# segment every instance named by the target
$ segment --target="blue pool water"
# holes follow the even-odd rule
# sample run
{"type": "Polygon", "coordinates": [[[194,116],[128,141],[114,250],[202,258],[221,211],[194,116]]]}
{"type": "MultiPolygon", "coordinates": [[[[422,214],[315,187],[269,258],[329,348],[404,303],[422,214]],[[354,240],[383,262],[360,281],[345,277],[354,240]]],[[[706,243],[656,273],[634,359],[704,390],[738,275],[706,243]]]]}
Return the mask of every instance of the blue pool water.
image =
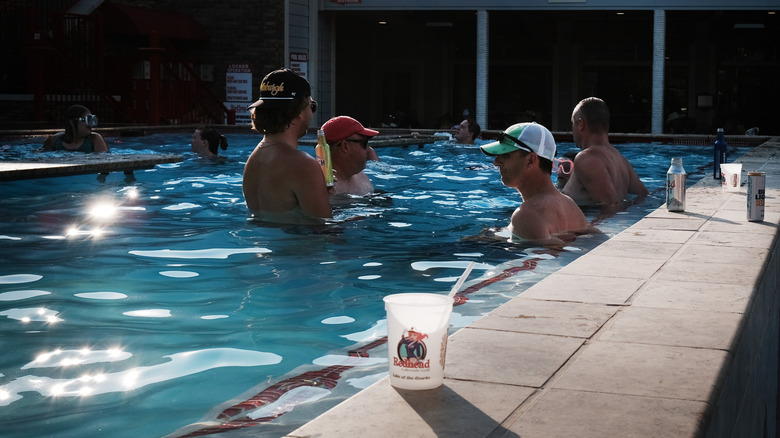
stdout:
{"type": "MultiPolygon", "coordinates": [[[[653,194],[643,202],[597,225],[604,233],[582,236],[560,252],[509,244],[463,241],[486,227],[504,226],[520,199],[516,191],[503,186],[493,165],[477,148],[442,142],[433,145],[377,149],[381,162],[370,162],[367,171],[379,193],[337,208],[337,218],[365,217],[316,230],[304,227],[263,227],[248,221],[241,189],[243,164],[260,138],[250,134],[227,135],[230,145],[224,163],[201,159],[189,152],[189,134],[157,134],[140,138],[106,138],[114,153],[178,153],[185,161],[136,172],[134,182],[112,172],[103,183],[91,175],[0,183],[4,195],[0,201],[0,350],[0,422],[3,436],[120,437],[184,436],[196,431],[232,430],[223,436],[281,436],[387,374],[383,296],[399,292],[447,293],[469,262],[477,264],[467,283],[468,297],[453,312],[451,333],[491,310],[663,204],[665,175],[671,156],[682,156],[693,181],[709,169],[710,149],[649,144],[620,146],[653,194]]],[[[39,140],[4,143],[1,153],[9,159],[20,159],[40,145],[39,140]]],[[[561,144],[561,154],[574,146],[561,144]]]]}

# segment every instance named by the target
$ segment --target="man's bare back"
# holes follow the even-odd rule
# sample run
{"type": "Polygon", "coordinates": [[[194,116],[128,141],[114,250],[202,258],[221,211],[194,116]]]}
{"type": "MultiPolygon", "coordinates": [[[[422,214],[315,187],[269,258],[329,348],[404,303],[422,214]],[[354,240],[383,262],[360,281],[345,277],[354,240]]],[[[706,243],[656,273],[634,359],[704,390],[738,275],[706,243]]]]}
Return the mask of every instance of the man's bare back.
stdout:
{"type": "Polygon", "coordinates": [[[570,197],[579,205],[596,205],[615,206],[626,200],[629,194],[644,196],[648,195],[648,190],[638,177],[632,166],[609,141],[608,134],[610,114],[606,102],[594,96],[581,100],[575,107],[572,114],[572,131],[574,142],[582,150],[575,157],[573,171],[562,192],[570,197]]]}
{"type": "Polygon", "coordinates": [[[279,217],[278,213],[290,212],[294,216],[284,222],[301,222],[301,217],[309,216],[313,219],[331,217],[330,205],[327,201],[329,196],[317,160],[305,152],[298,150],[296,146],[263,139],[246,162],[243,184],[247,206],[252,213],[260,217],[265,213],[275,213],[273,217],[279,217]]]}
{"type": "Polygon", "coordinates": [[[574,161],[574,170],[569,180],[564,188],[563,193],[569,196],[579,205],[590,205],[594,204],[609,205],[615,205],[626,199],[628,194],[647,195],[647,190],[626,158],[621,155],[619,151],[609,144],[604,145],[593,145],[578,153],[574,161]]]}

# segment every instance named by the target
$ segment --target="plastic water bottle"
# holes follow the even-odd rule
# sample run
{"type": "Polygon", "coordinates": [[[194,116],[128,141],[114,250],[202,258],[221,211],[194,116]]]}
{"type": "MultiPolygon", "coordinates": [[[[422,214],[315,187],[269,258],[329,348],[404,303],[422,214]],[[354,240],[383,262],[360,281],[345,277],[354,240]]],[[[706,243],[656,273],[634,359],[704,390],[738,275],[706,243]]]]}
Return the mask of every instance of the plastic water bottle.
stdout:
{"type": "Polygon", "coordinates": [[[713,159],[714,163],[713,174],[713,178],[720,180],[722,176],[720,165],[726,162],[727,146],[724,137],[724,132],[723,128],[717,128],[717,137],[713,147],[713,159]]]}
{"type": "Polygon", "coordinates": [[[671,159],[671,165],[667,173],[666,205],[668,211],[684,211],[685,207],[686,180],[687,176],[682,164],[682,158],[676,157],[671,159]]]}

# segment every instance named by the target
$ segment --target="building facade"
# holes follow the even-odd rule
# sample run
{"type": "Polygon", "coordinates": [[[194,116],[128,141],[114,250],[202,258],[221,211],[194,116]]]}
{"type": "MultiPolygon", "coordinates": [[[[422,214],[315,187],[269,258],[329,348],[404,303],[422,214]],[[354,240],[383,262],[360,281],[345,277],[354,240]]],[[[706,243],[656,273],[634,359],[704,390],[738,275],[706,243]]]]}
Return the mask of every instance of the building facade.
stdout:
{"type": "MultiPolygon", "coordinates": [[[[682,2],[663,0],[527,0],[523,1],[405,0],[271,0],[210,2],[203,0],[90,1],[94,6],[87,14],[100,18],[106,36],[96,66],[104,93],[114,97],[130,110],[129,123],[188,123],[200,120],[181,111],[195,112],[202,95],[209,94],[227,104],[231,94],[231,68],[245,65],[251,72],[249,101],[257,98],[259,82],[266,73],[284,65],[305,74],[320,105],[314,125],[334,115],[350,114],[368,125],[444,129],[460,122],[466,112],[477,119],[484,129],[500,129],[520,121],[537,121],[556,131],[569,131],[571,109],[582,97],[601,96],[612,108],[612,132],[683,133],[711,134],[720,126],[729,134],[742,134],[756,126],[761,134],[780,134],[780,118],[774,104],[780,97],[780,16],[780,0],[705,0],[682,2]],[[172,96],[185,102],[159,104],[160,117],[141,121],[150,110],[145,90],[150,88],[150,49],[178,52],[178,60],[162,61],[162,69],[175,62],[204,87],[188,93],[163,91],[183,88],[167,82],[176,72],[161,72],[161,97],[172,96]],[[138,15],[123,33],[115,15],[118,5],[180,15],[182,32],[173,34],[173,26],[144,26],[161,18],[138,15]],[[150,42],[151,35],[160,33],[172,43],[155,48],[150,42]],[[189,20],[202,28],[202,33],[187,28],[189,20]]],[[[35,58],[25,46],[5,45],[0,54],[10,62],[3,64],[0,105],[15,98],[16,117],[24,117],[25,108],[40,95],[68,95],[67,84],[52,91],[53,78],[42,78],[34,91],[32,83],[42,62],[52,62],[53,57],[35,58]]],[[[2,39],[20,38],[29,42],[36,30],[9,17],[14,10],[28,9],[31,2],[12,0],[5,6],[2,39]]],[[[85,2],[61,0],[38,0],[38,9],[68,11],[85,2]]],[[[54,112],[39,105],[28,119],[54,112]]],[[[246,123],[242,102],[236,102],[239,123],[246,123]]],[[[51,64],[40,70],[52,72],[51,64]]]]}

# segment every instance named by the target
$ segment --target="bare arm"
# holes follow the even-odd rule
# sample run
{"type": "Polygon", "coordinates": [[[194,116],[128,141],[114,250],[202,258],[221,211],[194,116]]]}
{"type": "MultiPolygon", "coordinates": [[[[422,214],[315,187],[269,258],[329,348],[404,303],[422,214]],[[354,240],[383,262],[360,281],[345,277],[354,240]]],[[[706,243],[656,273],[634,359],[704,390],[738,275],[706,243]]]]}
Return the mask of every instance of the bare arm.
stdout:
{"type": "Polygon", "coordinates": [[[650,193],[647,188],[639,178],[632,166],[630,166],[630,179],[628,189],[628,193],[641,196],[646,196],[650,193]]]}
{"type": "Polygon", "coordinates": [[[54,136],[49,136],[45,141],[42,147],[43,148],[36,151],[51,151],[53,148],[54,136]]]}
{"type": "Polygon", "coordinates": [[[92,133],[91,136],[94,148],[94,152],[109,152],[108,146],[105,141],[101,135],[96,133],[92,133]]]}
{"type": "Polygon", "coordinates": [[[300,206],[303,211],[312,216],[322,218],[332,218],[332,212],[329,200],[329,194],[325,184],[325,180],[319,165],[317,161],[313,159],[302,161],[298,173],[298,177],[293,180],[291,187],[300,206]]]}
{"type": "Polygon", "coordinates": [[[512,215],[510,225],[508,227],[513,234],[524,239],[537,241],[549,239],[551,236],[548,226],[548,221],[546,217],[546,213],[543,208],[522,209],[522,206],[516,209],[512,215]]]}

